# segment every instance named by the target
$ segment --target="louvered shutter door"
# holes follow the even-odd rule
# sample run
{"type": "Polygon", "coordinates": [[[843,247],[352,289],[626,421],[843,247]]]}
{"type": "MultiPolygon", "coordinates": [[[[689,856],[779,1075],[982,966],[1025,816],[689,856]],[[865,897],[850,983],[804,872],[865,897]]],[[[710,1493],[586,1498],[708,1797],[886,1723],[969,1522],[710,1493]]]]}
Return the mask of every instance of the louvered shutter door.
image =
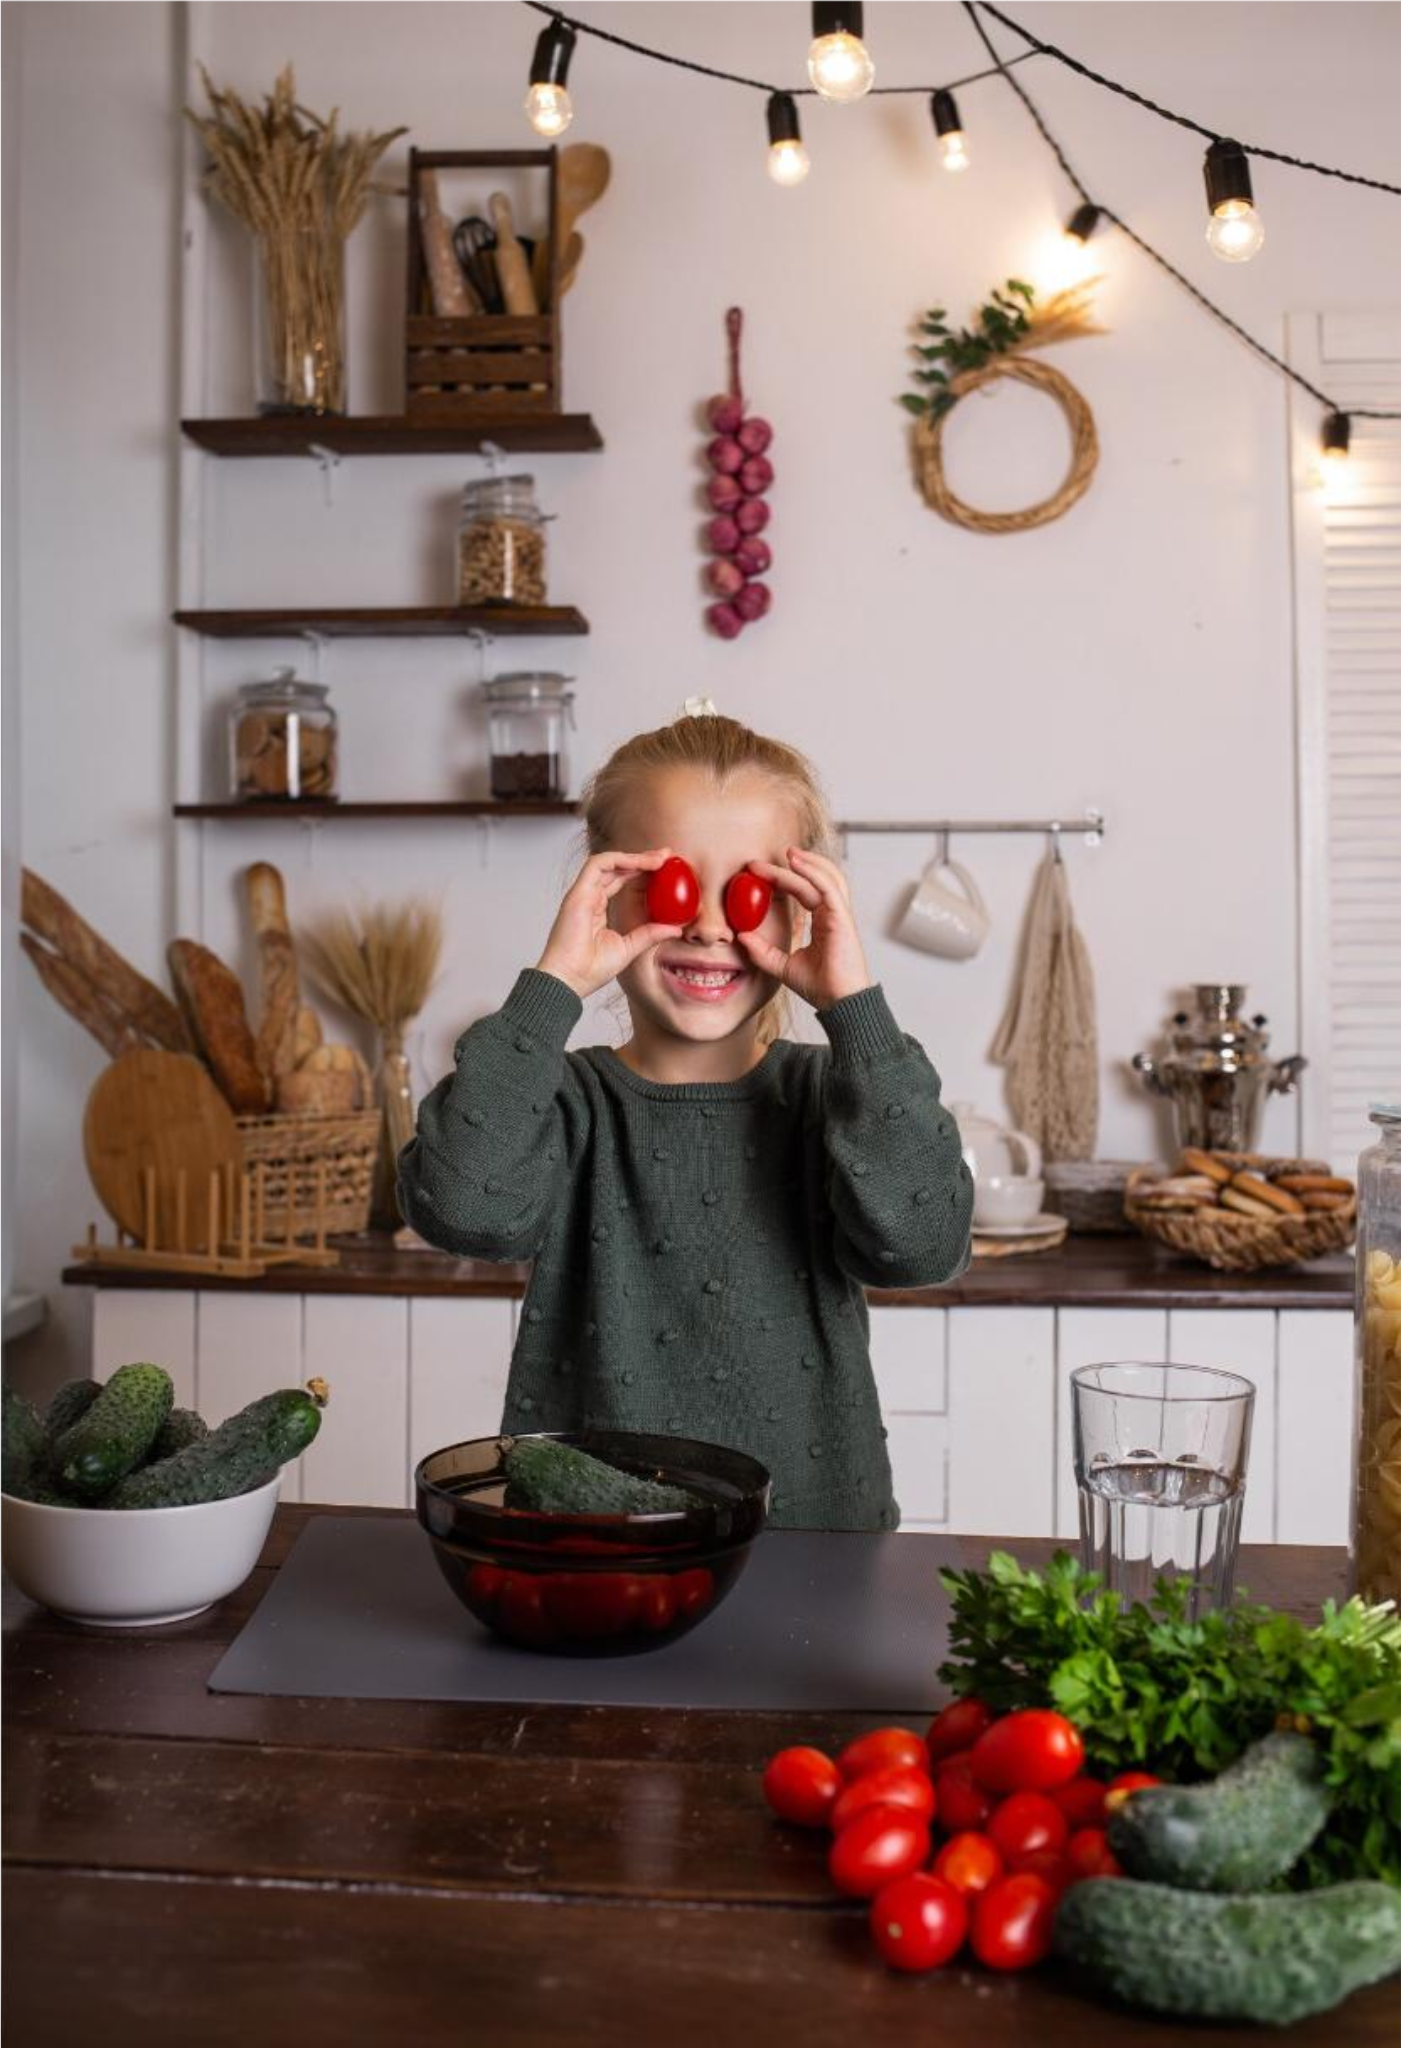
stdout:
{"type": "MultiPolygon", "coordinates": [[[[1336,481],[1321,482],[1319,407],[1305,393],[1291,391],[1300,847],[1300,1037],[1310,1065],[1302,1081],[1302,1150],[1329,1159],[1345,1173],[1376,1133],[1366,1119],[1369,1103],[1401,1100],[1401,421],[1352,420],[1351,454],[1336,481]]],[[[1289,361],[1340,405],[1401,409],[1401,314],[1300,314],[1289,321],[1289,361]]]]}

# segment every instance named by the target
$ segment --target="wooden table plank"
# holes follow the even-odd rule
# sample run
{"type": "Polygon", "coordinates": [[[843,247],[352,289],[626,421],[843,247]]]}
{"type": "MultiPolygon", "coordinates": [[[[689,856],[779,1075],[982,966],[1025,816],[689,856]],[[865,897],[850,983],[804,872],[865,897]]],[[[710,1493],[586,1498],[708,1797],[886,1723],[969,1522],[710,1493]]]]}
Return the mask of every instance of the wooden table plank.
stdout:
{"type": "MultiPolygon", "coordinates": [[[[1190,2029],[1128,2016],[1080,1997],[1057,1968],[1004,1978],[954,1967],[927,1977],[901,1977],[875,1962],[860,1908],[646,1907],[623,1902],[529,1902],[435,1894],[235,1886],[194,1880],[143,1882],[84,1873],[14,1870],[7,1883],[8,1939],[26,1967],[8,1972],[5,2018],[22,2048],[68,2048],[99,2033],[103,2048],[383,2048],[462,2048],[465,2042],[492,2048],[714,2048],[717,2041],[791,2040],[812,2048],[911,2048],[912,2042],[967,2048],[1005,2041],[1021,2048],[1120,2048],[1135,2040],[1160,2048],[1236,2048],[1261,2039],[1260,2030],[1202,2025],[1190,2029]]],[[[1393,1986],[1360,1992],[1339,2012],[1300,2024],[1281,2038],[1295,2048],[1395,2048],[1393,1986]]]]}

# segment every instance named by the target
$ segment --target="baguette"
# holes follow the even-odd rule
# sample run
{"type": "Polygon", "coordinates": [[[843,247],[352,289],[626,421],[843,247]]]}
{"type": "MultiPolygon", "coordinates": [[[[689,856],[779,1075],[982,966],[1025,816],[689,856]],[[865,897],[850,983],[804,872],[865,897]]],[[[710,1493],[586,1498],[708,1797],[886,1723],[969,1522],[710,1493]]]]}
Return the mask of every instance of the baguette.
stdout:
{"type": "MultiPolygon", "coordinates": [[[[141,975],[82,918],[60,893],[26,866],[21,873],[21,920],[92,990],[106,1016],[124,1017],[137,1034],[124,1051],[145,1043],[168,1051],[189,1052],[192,1045],[179,1009],[165,992],[141,975]]],[[[51,993],[64,1002],[53,981],[45,981],[51,993]]]]}
{"type": "Polygon", "coordinates": [[[298,1009],[295,1026],[294,1045],[294,1067],[300,1067],[323,1042],[322,1026],[317,1012],[307,1004],[301,1004],[298,1009]]]}
{"type": "Polygon", "coordinates": [[[257,1061],[257,1047],[247,1021],[241,987],[234,973],[207,948],[187,939],[172,940],[167,955],[171,976],[189,1028],[218,1085],[237,1115],[265,1115],[272,1106],[272,1090],[257,1061]]]}
{"type": "Polygon", "coordinates": [[[279,1076],[291,1072],[295,1065],[300,996],[295,950],[287,917],[282,875],[271,863],[259,862],[247,868],[245,882],[257,948],[261,997],[256,1052],[259,1068],[272,1091],[279,1076]]]}
{"type": "Polygon", "coordinates": [[[45,947],[28,931],[21,931],[20,942],[49,993],[74,1019],[84,1026],[114,1060],[131,1051],[146,1048],[148,1044],[128,1015],[118,1010],[69,961],[45,947]]]}

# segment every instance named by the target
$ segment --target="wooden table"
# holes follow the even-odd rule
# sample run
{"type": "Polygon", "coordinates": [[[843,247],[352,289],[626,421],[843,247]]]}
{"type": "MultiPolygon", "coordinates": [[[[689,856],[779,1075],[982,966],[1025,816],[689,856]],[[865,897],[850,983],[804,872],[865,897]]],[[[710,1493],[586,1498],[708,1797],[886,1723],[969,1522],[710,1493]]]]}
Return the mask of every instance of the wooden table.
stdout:
{"type": "MultiPolygon", "coordinates": [[[[835,1747],[872,1722],[868,1716],[707,1712],[270,1698],[208,1694],[206,1677],[267,1589],[313,1508],[281,1507],[260,1565],[239,1593],[195,1621],[149,1632],[98,1633],[61,1623],[6,1589],[6,2019],[13,2048],[166,2048],[628,2048],[696,2048],[785,2037],[804,2048],[911,2048],[911,2042],[1052,2048],[1261,2040],[1253,2029],[1178,2028],[1132,2019],[1079,1997],[1052,1967],[1020,1978],[954,1968],[923,1979],[896,1976],[874,1954],[861,1908],[833,1899],[817,1838],[773,1823],[759,1800],[756,1772],[773,1749],[803,1738],[835,1747]]],[[[1344,1578],[1341,1551],[1247,1548],[1240,1574],[1254,1595],[1310,1616],[1344,1578]]],[[[1376,1987],[1285,2036],[1293,2044],[1394,2042],[1395,1985],[1376,1987]]],[[[980,1564],[990,1544],[965,1538],[965,1561],[980,1564]]],[[[1016,1552],[1032,1562],[1052,1546],[1020,1540],[1016,1552]]]]}

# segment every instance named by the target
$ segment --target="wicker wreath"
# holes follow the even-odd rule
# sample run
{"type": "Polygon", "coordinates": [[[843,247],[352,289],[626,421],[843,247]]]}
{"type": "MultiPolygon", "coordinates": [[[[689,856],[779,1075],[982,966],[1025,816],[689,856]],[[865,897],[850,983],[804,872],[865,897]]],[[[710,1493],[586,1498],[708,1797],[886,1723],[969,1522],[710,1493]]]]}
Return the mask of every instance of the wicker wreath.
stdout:
{"type": "Polygon", "coordinates": [[[995,357],[981,368],[964,372],[949,381],[949,395],[958,399],[1001,378],[1011,378],[1039,389],[1060,404],[1072,433],[1071,465],[1059,489],[1045,500],[1017,512],[984,512],[960,500],[948,487],[943,466],[942,439],[946,414],[933,420],[926,415],[915,422],[915,447],[921,490],[929,506],[946,519],[976,532],[996,534],[1029,530],[1054,521],[1070,509],[1087,490],[1099,460],[1099,445],[1093,416],[1083,396],[1064,374],[1040,360],[1013,352],[995,357]]]}

